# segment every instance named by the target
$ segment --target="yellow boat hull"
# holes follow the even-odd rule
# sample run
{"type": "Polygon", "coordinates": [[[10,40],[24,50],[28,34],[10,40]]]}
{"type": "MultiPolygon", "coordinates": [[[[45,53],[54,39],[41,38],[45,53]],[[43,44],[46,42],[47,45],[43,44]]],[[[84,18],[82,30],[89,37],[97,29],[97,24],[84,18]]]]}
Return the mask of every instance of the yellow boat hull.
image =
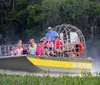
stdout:
{"type": "Polygon", "coordinates": [[[33,64],[39,68],[48,72],[63,72],[68,73],[66,72],[71,73],[79,73],[83,71],[90,71],[92,68],[92,62],[91,61],[81,62],[83,61],[79,62],[75,62],[73,59],[72,61],[70,60],[71,61],[65,60],[66,61],[58,60],[54,60],[48,59],[50,60],[44,59],[39,59],[28,57],[26,58],[33,64]]]}
{"type": "Polygon", "coordinates": [[[90,59],[82,59],[84,58],[79,59],[75,58],[77,59],[73,58],[74,59],[70,58],[53,58],[55,57],[47,58],[42,58],[38,59],[37,57],[25,56],[17,56],[15,57],[10,57],[4,58],[0,58],[0,69],[13,70],[23,71],[34,72],[53,72],[57,73],[55,72],[60,73],[58,72],[63,73],[80,73],[84,71],[91,71],[92,67],[92,60],[90,59]]]}

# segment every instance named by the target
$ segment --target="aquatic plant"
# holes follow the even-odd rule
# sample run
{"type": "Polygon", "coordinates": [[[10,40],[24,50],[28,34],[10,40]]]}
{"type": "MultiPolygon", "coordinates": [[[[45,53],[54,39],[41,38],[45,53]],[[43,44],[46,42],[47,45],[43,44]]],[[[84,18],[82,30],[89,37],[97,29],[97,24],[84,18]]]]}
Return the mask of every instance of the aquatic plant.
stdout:
{"type": "MultiPolygon", "coordinates": [[[[23,76],[19,75],[14,75],[0,74],[0,85],[99,85],[100,83],[100,76],[93,76],[94,75],[90,76],[90,74],[85,74],[80,77],[81,76],[70,76],[66,75],[57,77],[52,77],[48,75],[46,76],[41,76],[27,75],[23,76]]],[[[99,73],[97,74],[99,75],[99,73]]]]}

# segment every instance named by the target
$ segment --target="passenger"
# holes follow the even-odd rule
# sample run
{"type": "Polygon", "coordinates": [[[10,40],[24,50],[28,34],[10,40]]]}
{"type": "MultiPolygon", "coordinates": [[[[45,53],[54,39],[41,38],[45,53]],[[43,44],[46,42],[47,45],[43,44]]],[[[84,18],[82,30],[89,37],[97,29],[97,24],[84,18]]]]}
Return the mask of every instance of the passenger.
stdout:
{"type": "Polygon", "coordinates": [[[22,40],[19,40],[18,43],[19,44],[22,46],[22,40]]]}
{"type": "Polygon", "coordinates": [[[45,44],[47,41],[46,42],[46,37],[43,37],[42,40],[45,44]]]}
{"type": "Polygon", "coordinates": [[[23,45],[23,52],[24,56],[26,54],[28,54],[28,50],[25,45],[24,47],[23,45]]]}
{"type": "Polygon", "coordinates": [[[46,42],[47,42],[45,37],[41,38],[43,39],[40,39],[40,43],[44,50],[45,46],[46,42]]]}
{"type": "Polygon", "coordinates": [[[36,46],[35,48],[34,43],[32,43],[29,47],[29,52],[28,50],[29,54],[31,54],[33,57],[36,53],[36,46]]]}
{"type": "Polygon", "coordinates": [[[59,37],[56,37],[55,41],[54,42],[55,49],[53,50],[55,51],[57,56],[62,52],[62,48],[63,44],[61,40],[60,41],[59,37]]]}
{"type": "Polygon", "coordinates": [[[45,48],[46,47],[45,49],[47,56],[53,55],[54,54],[53,47],[54,49],[54,45],[50,38],[48,38],[47,41],[45,48]]]}
{"type": "Polygon", "coordinates": [[[19,39],[18,44],[22,44],[22,40],[20,40],[19,39]]]}
{"type": "Polygon", "coordinates": [[[30,39],[29,41],[30,45],[29,46],[33,44],[34,44],[34,48],[35,47],[37,46],[35,42],[34,43],[34,39],[30,39]]]}
{"type": "Polygon", "coordinates": [[[15,56],[17,54],[16,47],[12,47],[11,52],[10,51],[8,55],[11,56],[15,56]]]}
{"type": "Polygon", "coordinates": [[[36,51],[36,55],[41,56],[42,56],[43,52],[43,48],[39,42],[37,45],[36,51]]]}
{"type": "Polygon", "coordinates": [[[23,51],[22,44],[18,44],[16,49],[17,53],[17,55],[22,55],[23,53],[23,51]]]}
{"type": "Polygon", "coordinates": [[[58,36],[58,34],[55,30],[54,32],[51,27],[48,27],[48,33],[46,33],[46,38],[47,40],[50,36],[52,42],[53,41],[54,41],[56,36],[58,36]]]}

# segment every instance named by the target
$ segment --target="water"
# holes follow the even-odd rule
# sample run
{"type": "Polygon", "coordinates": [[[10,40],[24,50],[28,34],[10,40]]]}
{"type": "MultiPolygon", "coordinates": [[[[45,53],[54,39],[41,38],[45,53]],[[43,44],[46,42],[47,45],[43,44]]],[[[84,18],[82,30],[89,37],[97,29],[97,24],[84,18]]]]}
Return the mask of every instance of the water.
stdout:
{"type": "Polygon", "coordinates": [[[100,72],[100,61],[94,60],[93,63],[92,73],[96,72],[94,73],[99,72],[100,72]]]}
{"type": "Polygon", "coordinates": [[[92,72],[100,72],[100,58],[99,49],[95,47],[91,47],[91,50],[90,55],[92,56],[93,60],[93,67],[92,72]]]}

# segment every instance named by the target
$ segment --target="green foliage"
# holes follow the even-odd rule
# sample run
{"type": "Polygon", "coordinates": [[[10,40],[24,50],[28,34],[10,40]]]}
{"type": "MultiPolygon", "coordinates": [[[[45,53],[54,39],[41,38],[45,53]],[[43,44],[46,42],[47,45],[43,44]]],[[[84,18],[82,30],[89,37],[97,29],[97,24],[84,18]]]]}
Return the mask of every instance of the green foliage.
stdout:
{"type": "Polygon", "coordinates": [[[92,77],[88,76],[81,76],[83,77],[75,76],[76,77],[68,76],[54,77],[46,76],[40,77],[42,76],[37,76],[31,75],[33,76],[28,75],[22,76],[16,75],[12,75],[0,74],[0,85],[99,85],[100,83],[100,77],[90,76],[92,77]]]}
{"type": "MultiPolygon", "coordinates": [[[[47,27],[49,26],[53,27],[57,25],[65,23],[74,25],[78,27],[83,33],[87,41],[88,40],[92,40],[90,41],[99,40],[100,37],[100,29],[99,31],[100,25],[100,3],[96,2],[98,1],[90,0],[35,0],[37,1],[33,0],[15,0],[14,8],[13,10],[9,10],[8,14],[9,15],[5,17],[5,23],[1,26],[0,27],[0,31],[5,38],[12,42],[15,37],[14,35],[16,35],[16,39],[20,39],[20,38],[24,39],[24,36],[26,38],[31,37],[38,39],[40,37],[41,37],[45,36],[46,30],[47,27]],[[11,36],[8,34],[12,34],[11,36]],[[9,29],[8,30],[8,31],[5,30],[9,29]],[[23,35],[27,35],[25,36],[23,35]],[[12,35],[12,39],[11,37],[12,35]]],[[[9,43],[5,41],[7,40],[3,40],[6,42],[4,43],[9,43]]],[[[98,42],[95,43],[99,43],[99,41],[98,42]]]]}
{"type": "Polygon", "coordinates": [[[42,9],[42,13],[41,16],[47,26],[51,25],[54,26],[59,23],[61,23],[59,13],[60,12],[59,9],[59,2],[58,4],[57,0],[44,0],[42,3],[42,7],[41,5],[42,9]]]}
{"type": "Polygon", "coordinates": [[[28,21],[28,28],[27,26],[28,29],[26,31],[28,35],[32,37],[33,36],[37,36],[38,32],[42,32],[41,31],[40,24],[41,24],[41,15],[40,17],[41,11],[41,6],[37,4],[33,4],[35,5],[29,6],[25,9],[28,11],[29,15],[27,19],[28,21]],[[36,33],[37,33],[37,34],[36,35],[36,33]],[[39,31],[39,30],[40,30],[40,31],[39,31]]]}
{"type": "Polygon", "coordinates": [[[15,10],[19,11],[20,10],[24,10],[28,5],[28,0],[15,0],[15,10]]]}
{"type": "Polygon", "coordinates": [[[39,22],[41,19],[40,15],[41,11],[41,9],[39,5],[36,4],[32,6],[28,6],[27,9],[28,13],[29,11],[28,22],[29,26],[31,26],[33,22],[34,23],[39,22]]]}
{"type": "Polygon", "coordinates": [[[99,32],[100,34],[99,26],[100,28],[100,25],[97,25],[97,24],[99,20],[97,22],[97,17],[100,16],[99,9],[100,11],[100,3],[94,2],[87,0],[59,0],[61,1],[57,0],[44,0],[42,3],[42,7],[43,13],[42,11],[43,18],[46,22],[47,26],[49,25],[54,26],[57,24],[64,23],[72,24],[78,27],[82,31],[86,38],[87,39],[91,39],[89,38],[93,39],[91,40],[96,39],[97,36],[95,35],[99,32]],[[94,30],[91,30],[92,29],[94,30]]]}

